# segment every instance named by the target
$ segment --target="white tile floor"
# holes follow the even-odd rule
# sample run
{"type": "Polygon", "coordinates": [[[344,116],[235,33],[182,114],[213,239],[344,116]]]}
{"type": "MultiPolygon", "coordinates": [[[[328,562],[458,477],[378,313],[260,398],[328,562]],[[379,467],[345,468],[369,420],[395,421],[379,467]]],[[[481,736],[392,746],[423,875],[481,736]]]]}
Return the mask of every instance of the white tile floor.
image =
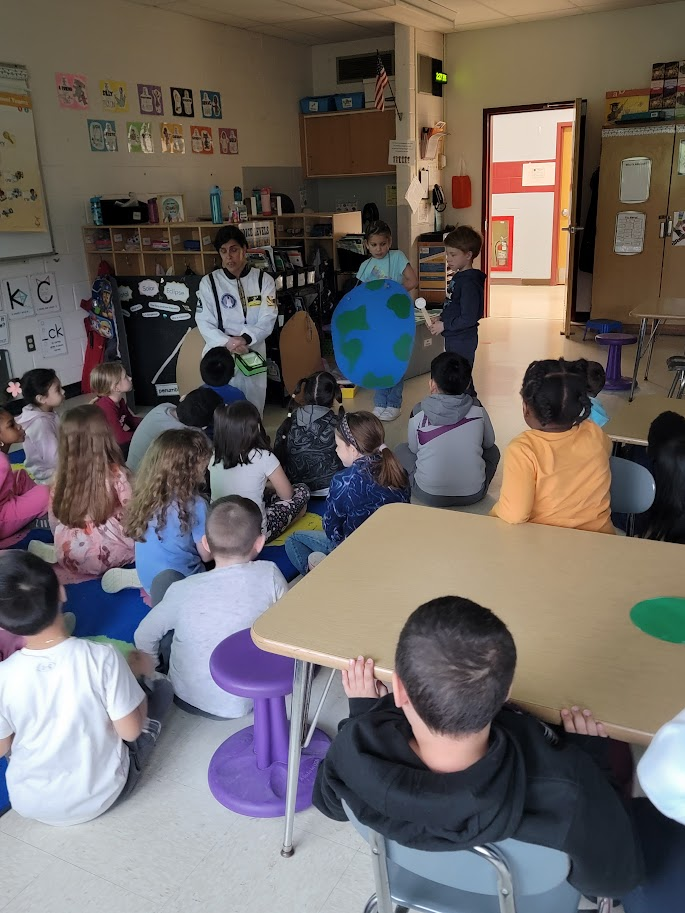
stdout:
{"type": "MultiPolygon", "coordinates": [[[[55,829],[23,820],[12,811],[0,819],[0,910],[6,913],[73,913],[232,913],[241,909],[256,913],[360,913],[373,887],[366,847],[350,827],[329,821],[311,809],[296,816],[296,854],[288,861],[279,856],[282,820],[253,820],[234,815],[213,801],[207,786],[206,773],[211,754],[227,736],[244,722],[221,723],[192,718],[174,707],[164,730],[151,768],[135,797],[96,821],[70,829],[55,829]]],[[[581,356],[601,360],[606,354],[591,342],[581,344],[582,331],[568,341],[560,335],[560,323],[544,319],[491,318],[483,322],[475,378],[480,397],[490,413],[501,449],[524,427],[518,393],[525,366],[536,357],[581,356]]],[[[683,350],[684,340],[663,338],[656,347],[653,380],[642,391],[665,394],[668,383],[664,357],[683,350]]],[[[402,441],[411,407],[426,393],[426,377],[407,382],[402,418],[386,427],[389,445],[402,441]]],[[[345,698],[337,681],[324,708],[321,725],[332,735],[346,711],[345,698]]],[[[477,509],[485,513],[491,506],[501,485],[498,472],[488,497],[477,509]]],[[[372,395],[363,391],[349,403],[351,409],[369,408],[372,395]]],[[[284,413],[270,407],[265,418],[272,433],[284,413]]],[[[602,399],[610,413],[625,395],[605,395],[602,399]]],[[[624,374],[629,372],[632,349],[625,350],[624,374]]],[[[532,289],[536,304],[544,304],[539,288],[532,289]]],[[[321,675],[315,683],[315,696],[323,684],[321,675]]]]}

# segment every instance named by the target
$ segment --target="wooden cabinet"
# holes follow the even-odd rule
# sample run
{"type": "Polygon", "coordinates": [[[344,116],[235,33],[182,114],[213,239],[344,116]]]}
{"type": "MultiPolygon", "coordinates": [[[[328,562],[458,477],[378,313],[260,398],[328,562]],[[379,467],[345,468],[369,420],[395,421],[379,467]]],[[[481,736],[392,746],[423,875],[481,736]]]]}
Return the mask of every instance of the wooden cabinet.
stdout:
{"type": "Polygon", "coordinates": [[[636,323],[628,314],[635,308],[656,303],[659,297],[682,298],[685,285],[685,246],[673,245],[672,224],[674,212],[685,210],[685,175],[679,174],[680,143],[685,141],[685,125],[673,124],[644,127],[608,128],[602,132],[602,144],[592,299],[592,316],[616,319],[626,323],[636,323]],[[620,202],[621,166],[627,159],[647,158],[651,164],[648,199],[643,202],[620,202]],[[644,237],[641,252],[623,254],[616,251],[617,221],[622,213],[639,213],[644,219],[644,237]]]}
{"type": "Polygon", "coordinates": [[[395,110],[379,111],[370,109],[351,112],[344,112],[300,117],[300,131],[303,172],[306,178],[384,174],[394,173],[394,167],[388,164],[388,142],[395,137],[395,110]]]}

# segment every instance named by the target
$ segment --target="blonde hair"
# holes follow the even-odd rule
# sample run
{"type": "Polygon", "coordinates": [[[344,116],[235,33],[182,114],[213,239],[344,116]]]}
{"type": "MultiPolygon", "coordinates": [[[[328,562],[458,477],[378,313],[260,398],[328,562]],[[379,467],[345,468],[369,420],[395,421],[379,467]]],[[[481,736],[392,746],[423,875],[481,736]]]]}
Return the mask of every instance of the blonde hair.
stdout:
{"type": "Polygon", "coordinates": [[[154,518],[158,539],[161,530],[165,528],[169,508],[175,504],[178,511],[181,532],[186,534],[194,521],[192,514],[193,502],[200,493],[212,451],[210,441],[202,431],[186,428],[165,431],[152,443],[146,452],[135,479],[133,497],[127,506],[126,517],[126,533],[136,541],[144,541],[148,527],[154,518]]]}
{"type": "Polygon", "coordinates": [[[92,370],[90,376],[90,385],[91,391],[99,396],[106,396],[112,393],[113,389],[122,378],[126,376],[127,372],[125,366],[120,362],[107,362],[95,366],[92,370]]]}
{"type": "Polygon", "coordinates": [[[59,436],[58,463],[54,483],[52,511],[58,521],[68,527],[84,529],[89,521],[98,527],[108,521],[120,506],[117,496],[111,485],[112,478],[118,472],[127,474],[122,455],[103,411],[95,405],[82,405],[68,411],[61,421],[59,436]]]}

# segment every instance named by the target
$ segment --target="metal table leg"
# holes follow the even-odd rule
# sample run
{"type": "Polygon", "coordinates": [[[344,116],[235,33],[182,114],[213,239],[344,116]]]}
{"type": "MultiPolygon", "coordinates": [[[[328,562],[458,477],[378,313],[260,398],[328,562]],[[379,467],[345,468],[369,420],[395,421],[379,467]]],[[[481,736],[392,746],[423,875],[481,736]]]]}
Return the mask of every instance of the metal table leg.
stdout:
{"type": "Polygon", "coordinates": [[[648,357],[645,371],[644,380],[647,381],[653,353],[654,345],[663,321],[657,318],[652,320],[652,327],[648,350],[648,357]]]}
{"type": "Polygon", "coordinates": [[[639,365],[642,354],[642,350],[646,332],[647,318],[643,317],[641,321],[636,351],[635,362],[629,398],[629,402],[633,402],[635,388],[637,383],[637,377],[639,369],[639,365]]]}
{"type": "Polygon", "coordinates": [[[311,687],[312,664],[301,660],[295,660],[293,690],[291,704],[291,712],[287,779],[286,792],[284,837],[281,855],[287,858],[294,854],[293,835],[295,810],[306,708],[309,702],[309,695],[308,691],[311,687]]]}

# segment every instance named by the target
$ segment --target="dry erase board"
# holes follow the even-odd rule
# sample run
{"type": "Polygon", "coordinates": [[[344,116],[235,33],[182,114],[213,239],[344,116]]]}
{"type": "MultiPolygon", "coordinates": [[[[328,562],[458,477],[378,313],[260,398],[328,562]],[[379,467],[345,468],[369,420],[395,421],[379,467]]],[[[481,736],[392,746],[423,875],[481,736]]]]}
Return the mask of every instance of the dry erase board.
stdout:
{"type": "Polygon", "coordinates": [[[0,64],[0,260],[16,259],[50,254],[55,250],[50,228],[38,153],[31,95],[29,90],[27,69],[20,65],[0,64]]]}

